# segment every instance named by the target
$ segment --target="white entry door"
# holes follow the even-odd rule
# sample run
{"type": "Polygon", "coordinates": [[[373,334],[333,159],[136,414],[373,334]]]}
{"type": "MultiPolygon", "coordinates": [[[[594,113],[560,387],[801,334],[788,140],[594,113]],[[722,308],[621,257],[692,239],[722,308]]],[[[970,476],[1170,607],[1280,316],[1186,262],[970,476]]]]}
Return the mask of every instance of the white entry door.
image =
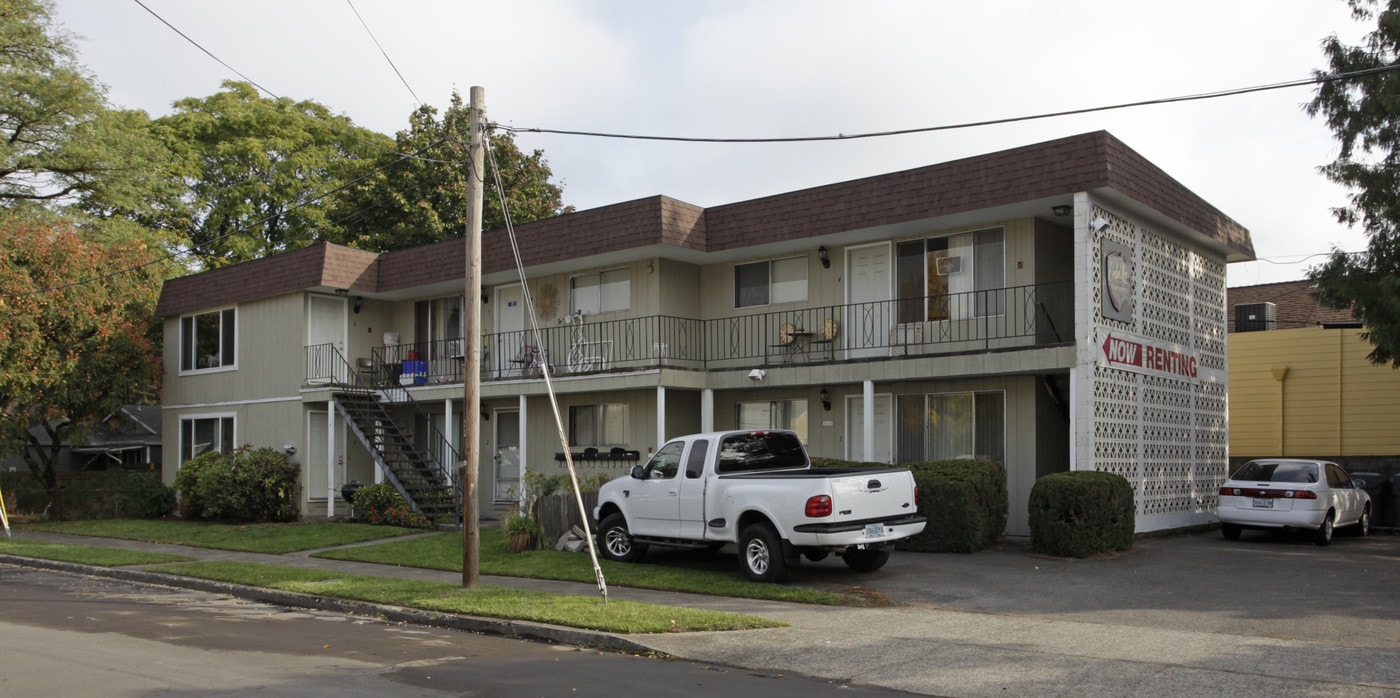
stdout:
{"type": "Polygon", "coordinates": [[[346,299],[327,296],[313,295],[309,297],[307,343],[307,377],[309,383],[347,382],[350,358],[345,355],[346,341],[346,299]]]}
{"type": "Polygon", "coordinates": [[[519,434],[519,425],[520,413],[516,410],[499,410],[494,413],[493,422],[495,426],[494,442],[496,446],[493,462],[494,475],[493,496],[494,501],[518,501],[521,493],[521,472],[519,434]]]}
{"type": "Polygon", "coordinates": [[[881,244],[847,249],[848,309],[844,333],[848,355],[852,358],[868,358],[887,354],[888,336],[894,304],[889,302],[891,295],[891,276],[890,247],[886,242],[881,244]]]}
{"type": "Polygon", "coordinates": [[[495,294],[496,306],[494,315],[496,319],[495,339],[490,348],[492,367],[497,376],[509,375],[514,371],[521,371],[522,364],[512,362],[521,358],[521,351],[524,344],[525,317],[522,287],[518,285],[498,287],[495,294]]]}
{"type": "MultiPolygon", "coordinates": [[[[307,501],[324,501],[340,497],[339,491],[345,482],[344,452],[346,428],[343,423],[335,423],[336,429],[333,449],[328,442],[328,430],[331,425],[330,420],[336,416],[334,412],[324,411],[307,411],[306,448],[302,461],[307,485],[305,494],[307,501]]],[[[341,500],[333,501],[333,508],[349,512],[349,504],[341,500]]]]}
{"type": "MultiPolygon", "coordinates": [[[[889,394],[874,395],[874,442],[873,462],[893,463],[893,450],[892,398],[889,394]]],[[[848,416],[846,430],[847,460],[862,461],[866,459],[864,441],[864,400],[862,395],[847,396],[846,412],[848,416]]]]}

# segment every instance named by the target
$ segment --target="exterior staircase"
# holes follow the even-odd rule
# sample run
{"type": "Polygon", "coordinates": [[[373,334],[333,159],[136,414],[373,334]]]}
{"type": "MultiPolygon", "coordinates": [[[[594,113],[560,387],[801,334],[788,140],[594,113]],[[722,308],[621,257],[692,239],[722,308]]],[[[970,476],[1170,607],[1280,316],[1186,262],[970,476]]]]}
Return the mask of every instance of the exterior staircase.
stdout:
{"type": "Polygon", "coordinates": [[[457,503],[454,486],[445,467],[436,462],[415,445],[412,434],[399,427],[386,408],[380,391],[349,389],[335,391],[334,396],[336,409],[359,441],[370,453],[386,479],[392,483],[413,510],[440,526],[457,527],[460,508],[457,503]]]}

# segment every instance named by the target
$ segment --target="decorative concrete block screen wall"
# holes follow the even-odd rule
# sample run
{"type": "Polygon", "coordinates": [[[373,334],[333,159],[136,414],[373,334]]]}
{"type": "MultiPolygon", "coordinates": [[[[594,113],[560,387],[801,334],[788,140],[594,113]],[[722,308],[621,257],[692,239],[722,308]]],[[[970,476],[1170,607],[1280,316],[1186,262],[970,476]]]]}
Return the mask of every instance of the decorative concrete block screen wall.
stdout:
{"type": "Polygon", "coordinates": [[[1081,270],[1093,280],[1087,289],[1081,287],[1080,326],[1092,329],[1087,345],[1081,344],[1075,380],[1075,429],[1072,468],[1120,474],[1132,484],[1137,496],[1137,530],[1141,532],[1211,522],[1217,502],[1217,491],[1227,472],[1225,260],[1191,244],[1188,240],[1095,202],[1088,207],[1090,214],[1078,230],[1081,270]]]}

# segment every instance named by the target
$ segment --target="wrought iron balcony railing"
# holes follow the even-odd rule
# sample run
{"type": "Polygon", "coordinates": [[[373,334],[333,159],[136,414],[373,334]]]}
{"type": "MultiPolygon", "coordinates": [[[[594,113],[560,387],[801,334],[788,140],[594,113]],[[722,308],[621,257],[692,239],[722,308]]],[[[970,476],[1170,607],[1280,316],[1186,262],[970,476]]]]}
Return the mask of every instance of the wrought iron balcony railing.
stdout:
{"type": "MultiPolygon", "coordinates": [[[[660,367],[712,370],[826,363],[1046,346],[1073,341],[1072,281],[925,297],[753,313],[708,320],[661,316],[595,321],[575,315],[556,325],[530,330],[484,334],[481,380],[501,380],[539,377],[547,364],[554,376],[575,376],[660,367]]],[[[375,348],[362,370],[377,385],[461,383],[464,360],[461,340],[442,340],[375,348]]]]}

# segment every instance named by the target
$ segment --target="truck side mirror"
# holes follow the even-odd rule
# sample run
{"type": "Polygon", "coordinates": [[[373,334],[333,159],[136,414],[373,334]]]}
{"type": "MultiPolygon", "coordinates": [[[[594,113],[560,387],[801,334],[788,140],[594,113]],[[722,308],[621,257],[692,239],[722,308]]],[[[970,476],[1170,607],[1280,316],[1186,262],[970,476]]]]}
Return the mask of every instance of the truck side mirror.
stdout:
{"type": "Polygon", "coordinates": [[[647,475],[644,466],[640,465],[636,465],[631,470],[630,474],[633,479],[643,480],[647,479],[647,475]]]}

